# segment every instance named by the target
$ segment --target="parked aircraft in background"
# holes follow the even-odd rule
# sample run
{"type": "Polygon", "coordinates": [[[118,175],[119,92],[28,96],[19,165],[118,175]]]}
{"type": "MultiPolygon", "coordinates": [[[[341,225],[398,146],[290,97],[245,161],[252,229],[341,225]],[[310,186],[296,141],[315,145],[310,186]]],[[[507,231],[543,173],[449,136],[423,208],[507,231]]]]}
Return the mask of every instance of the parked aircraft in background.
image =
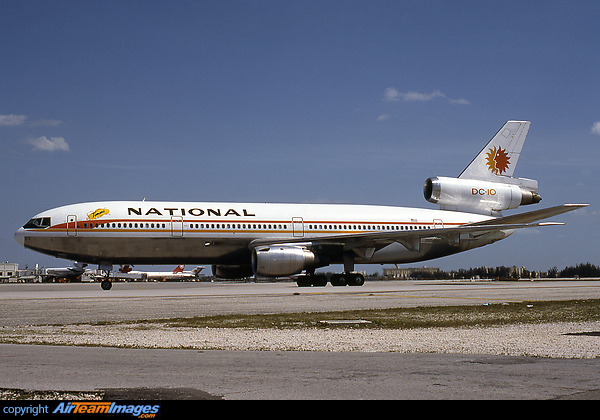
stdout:
{"type": "Polygon", "coordinates": [[[173,280],[182,280],[197,279],[204,267],[197,267],[191,271],[184,271],[185,265],[179,265],[172,271],[163,272],[143,271],[134,271],[130,265],[124,265],[110,276],[114,278],[131,279],[154,280],[158,281],[173,280]]]}
{"type": "Polygon", "coordinates": [[[83,263],[75,262],[72,267],[56,268],[47,268],[42,270],[41,276],[43,281],[47,281],[51,279],[64,279],[72,281],[76,279],[81,276],[85,272],[85,268],[88,264],[83,263]]]}
{"type": "MultiPolygon", "coordinates": [[[[440,205],[440,210],[383,206],[356,205],[122,201],[73,204],[45,211],[35,216],[14,234],[16,241],[28,249],[66,259],[95,264],[108,272],[114,264],[212,264],[214,276],[225,278],[241,278],[255,275],[263,277],[284,277],[304,273],[296,280],[299,286],[349,285],[358,286],[364,284],[364,276],[354,272],[355,264],[397,264],[428,260],[483,246],[505,238],[517,229],[558,224],[538,221],[586,206],[582,204],[569,204],[507,216],[502,215],[502,211],[540,202],[537,180],[512,177],[530,124],[526,121],[508,121],[457,178],[435,177],[427,179],[424,186],[424,195],[427,201],[440,205]],[[317,268],[340,263],[345,271],[330,278],[314,273],[317,268]]],[[[107,276],[101,287],[109,289],[111,284],[107,276]]]]}

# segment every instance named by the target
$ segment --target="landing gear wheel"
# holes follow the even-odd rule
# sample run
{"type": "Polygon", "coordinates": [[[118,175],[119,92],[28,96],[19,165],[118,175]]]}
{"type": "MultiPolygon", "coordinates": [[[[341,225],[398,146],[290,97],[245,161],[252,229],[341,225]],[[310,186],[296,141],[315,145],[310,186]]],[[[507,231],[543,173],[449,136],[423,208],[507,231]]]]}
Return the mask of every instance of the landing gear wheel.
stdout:
{"type": "Polygon", "coordinates": [[[330,281],[333,287],[334,286],[346,286],[348,283],[348,276],[345,274],[334,274],[333,276],[332,274],[330,281]]]}
{"type": "Polygon", "coordinates": [[[110,290],[112,286],[112,282],[109,280],[103,280],[101,283],[101,288],[104,290],[110,290]]]}
{"type": "Polygon", "coordinates": [[[312,286],[319,287],[323,287],[327,285],[327,277],[324,275],[313,275],[309,274],[309,275],[298,276],[297,283],[298,287],[308,287],[312,286]]]}
{"type": "Polygon", "coordinates": [[[349,274],[349,278],[348,283],[349,286],[360,286],[364,285],[365,281],[365,279],[363,275],[359,273],[352,273],[354,274],[349,274]]]}
{"type": "Polygon", "coordinates": [[[319,274],[320,275],[315,275],[311,276],[311,282],[313,286],[318,287],[323,287],[327,285],[327,278],[325,275],[319,274]]]}
{"type": "Polygon", "coordinates": [[[298,277],[296,282],[298,287],[310,287],[311,285],[311,281],[310,276],[303,275],[298,277]]]}

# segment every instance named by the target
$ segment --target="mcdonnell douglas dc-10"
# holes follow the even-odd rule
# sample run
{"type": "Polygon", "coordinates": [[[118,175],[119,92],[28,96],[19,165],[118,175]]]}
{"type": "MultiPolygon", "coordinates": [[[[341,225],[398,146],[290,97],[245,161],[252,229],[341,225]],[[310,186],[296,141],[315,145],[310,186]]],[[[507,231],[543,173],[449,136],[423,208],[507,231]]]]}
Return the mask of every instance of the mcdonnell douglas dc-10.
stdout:
{"type": "MultiPolygon", "coordinates": [[[[329,280],[333,286],[361,286],[365,280],[363,275],[354,272],[355,264],[408,263],[432,259],[487,245],[507,237],[517,229],[558,224],[538,221],[586,206],[582,204],[569,204],[502,217],[501,211],[540,202],[536,180],[512,177],[530,125],[529,121],[508,121],[457,178],[433,177],[426,180],[423,190],[426,201],[440,205],[440,210],[383,206],[361,205],[119,201],[82,203],[64,206],[37,214],[15,233],[15,240],[23,246],[38,252],[83,263],[98,264],[100,270],[111,271],[113,264],[211,264],[215,276],[220,278],[267,277],[286,277],[301,274],[297,280],[298,286],[325,286],[329,280]],[[344,272],[327,278],[314,270],[332,264],[343,264],[344,272]]],[[[108,274],[102,284],[102,289],[111,289],[108,274]]]]}

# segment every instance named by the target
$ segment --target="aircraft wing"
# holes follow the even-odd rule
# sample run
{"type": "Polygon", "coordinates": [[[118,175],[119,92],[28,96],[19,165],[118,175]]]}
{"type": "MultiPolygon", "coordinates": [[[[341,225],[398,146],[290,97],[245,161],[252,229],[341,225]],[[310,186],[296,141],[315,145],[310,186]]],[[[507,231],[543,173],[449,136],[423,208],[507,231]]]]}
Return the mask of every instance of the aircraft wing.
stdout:
{"type": "Polygon", "coordinates": [[[519,223],[529,223],[558,215],[581,208],[589,206],[589,204],[564,204],[564,205],[547,208],[523,213],[511,215],[470,224],[470,226],[477,226],[506,224],[519,223]]]}
{"type": "Polygon", "coordinates": [[[427,229],[406,231],[390,231],[355,233],[320,236],[275,240],[256,240],[251,242],[250,247],[255,248],[261,246],[290,244],[304,245],[312,247],[323,245],[342,245],[345,251],[353,250],[360,255],[369,258],[375,251],[395,242],[400,243],[410,250],[418,250],[422,239],[431,238],[438,238],[452,244],[459,242],[461,234],[470,234],[473,238],[493,232],[543,226],[560,225],[565,223],[551,222],[537,222],[543,219],[568,212],[589,205],[585,204],[567,204],[559,206],[503,217],[496,218],[480,222],[471,223],[456,227],[427,229]]]}

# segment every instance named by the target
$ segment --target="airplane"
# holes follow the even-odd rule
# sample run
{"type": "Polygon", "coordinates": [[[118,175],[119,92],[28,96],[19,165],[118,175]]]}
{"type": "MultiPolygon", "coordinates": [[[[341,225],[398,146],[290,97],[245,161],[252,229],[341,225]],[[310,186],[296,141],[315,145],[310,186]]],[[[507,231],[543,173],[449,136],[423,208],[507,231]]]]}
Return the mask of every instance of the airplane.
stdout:
{"type": "MultiPolygon", "coordinates": [[[[509,236],[517,229],[564,224],[541,220],[584,207],[589,204],[568,204],[506,216],[501,211],[541,202],[537,180],[512,177],[531,123],[527,121],[507,121],[457,178],[436,176],[426,180],[423,189],[425,200],[440,206],[440,210],[386,206],[338,204],[309,204],[119,201],[79,203],[51,209],[37,214],[15,233],[15,240],[25,248],[60,258],[93,264],[108,273],[114,264],[211,264],[215,277],[233,279],[253,276],[277,278],[297,275],[297,286],[362,286],[365,281],[363,274],[354,272],[355,264],[399,264],[430,260],[490,244],[509,236]],[[332,264],[343,264],[344,271],[328,278],[314,271],[332,264]]],[[[101,285],[106,291],[112,287],[108,274],[101,285]]]]}
{"type": "Polygon", "coordinates": [[[82,275],[85,271],[87,264],[83,263],[75,262],[72,267],[56,268],[47,268],[41,271],[45,274],[42,275],[43,281],[46,281],[50,278],[75,279],[82,275]]]}
{"type": "Polygon", "coordinates": [[[156,272],[134,271],[130,265],[124,265],[118,269],[119,274],[113,274],[112,277],[121,278],[136,278],[148,280],[174,280],[193,279],[197,278],[204,267],[197,267],[191,271],[184,271],[185,265],[178,265],[173,271],[167,272],[156,272]]]}

